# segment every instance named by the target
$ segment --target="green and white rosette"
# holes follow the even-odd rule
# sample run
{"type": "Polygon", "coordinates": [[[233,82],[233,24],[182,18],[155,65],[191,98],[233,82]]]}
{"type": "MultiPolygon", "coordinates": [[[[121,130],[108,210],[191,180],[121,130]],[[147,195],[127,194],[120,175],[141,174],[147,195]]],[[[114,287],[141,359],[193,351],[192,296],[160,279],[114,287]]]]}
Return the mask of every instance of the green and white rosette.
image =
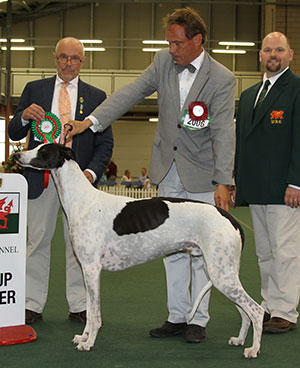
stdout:
{"type": "Polygon", "coordinates": [[[50,112],[46,112],[45,114],[45,118],[41,120],[32,122],[31,128],[34,135],[37,139],[44,142],[45,143],[56,143],[56,138],[60,135],[62,128],[61,123],[58,117],[54,114],[50,112]]]}

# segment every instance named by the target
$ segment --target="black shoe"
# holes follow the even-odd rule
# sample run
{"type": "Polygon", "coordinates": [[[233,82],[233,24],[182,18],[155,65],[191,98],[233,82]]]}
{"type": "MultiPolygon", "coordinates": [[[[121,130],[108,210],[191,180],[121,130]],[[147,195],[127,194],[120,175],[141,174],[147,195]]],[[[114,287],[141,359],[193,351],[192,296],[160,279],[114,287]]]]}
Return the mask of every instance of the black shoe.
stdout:
{"type": "Polygon", "coordinates": [[[191,325],[188,325],[184,333],[184,336],[187,343],[199,343],[203,342],[207,340],[206,336],[206,332],[204,327],[197,325],[193,324],[189,324],[191,325]]]}
{"type": "Polygon", "coordinates": [[[271,318],[271,315],[269,313],[265,312],[264,311],[264,316],[263,323],[264,323],[268,322],[271,318]]]}
{"type": "Polygon", "coordinates": [[[86,323],[87,318],[86,317],[86,310],[84,310],[84,311],[76,313],[69,312],[69,317],[68,315],[69,320],[77,321],[82,323],[86,323]]]}
{"type": "Polygon", "coordinates": [[[41,313],[39,313],[26,309],[25,312],[25,320],[26,324],[32,324],[39,320],[42,320],[43,318],[41,313]]]}
{"type": "Polygon", "coordinates": [[[187,324],[185,323],[173,323],[166,321],[162,327],[154,329],[149,332],[152,337],[159,338],[165,338],[175,336],[180,334],[183,333],[187,326],[187,324]]]}

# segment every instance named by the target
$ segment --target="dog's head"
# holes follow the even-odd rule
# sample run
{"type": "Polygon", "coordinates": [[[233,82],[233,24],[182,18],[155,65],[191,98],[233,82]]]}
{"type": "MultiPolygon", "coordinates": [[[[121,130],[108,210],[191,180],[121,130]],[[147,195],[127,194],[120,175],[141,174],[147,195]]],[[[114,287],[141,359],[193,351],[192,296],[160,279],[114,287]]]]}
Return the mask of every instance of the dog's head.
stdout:
{"type": "Polygon", "coordinates": [[[49,170],[61,167],[64,164],[65,160],[75,160],[75,156],[73,150],[60,144],[52,143],[46,143],[41,145],[32,150],[19,152],[18,152],[13,155],[13,157],[21,166],[41,170],[47,169],[49,170]]]}

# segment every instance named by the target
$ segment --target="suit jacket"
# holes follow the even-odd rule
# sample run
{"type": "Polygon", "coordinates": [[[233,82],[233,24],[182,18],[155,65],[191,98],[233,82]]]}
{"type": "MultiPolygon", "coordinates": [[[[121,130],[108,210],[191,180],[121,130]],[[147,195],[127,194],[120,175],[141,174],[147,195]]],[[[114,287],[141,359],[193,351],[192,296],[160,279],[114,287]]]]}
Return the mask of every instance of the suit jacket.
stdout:
{"type": "MultiPolygon", "coordinates": [[[[98,181],[100,179],[109,162],[112,154],[113,144],[113,137],[111,128],[107,128],[104,132],[95,134],[89,129],[83,133],[73,138],[72,147],[75,153],[77,161],[82,170],[90,169],[96,173],[98,181]]],[[[8,127],[8,134],[11,139],[16,141],[25,138],[32,125],[30,124],[23,126],[21,119],[22,111],[33,103],[40,105],[47,112],[51,111],[52,100],[54,91],[56,76],[50,78],[29,82],[25,87],[16,111],[8,127]]],[[[106,93],[78,79],[78,95],[75,116],[75,120],[82,120],[94,110],[106,97],[106,93]],[[84,106],[80,110],[80,104],[84,106]],[[82,104],[79,98],[83,99],[82,104]]],[[[39,197],[43,191],[44,179],[44,172],[26,168],[23,173],[28,182],[29,199],[33,199],[39,197]]],[[[35,140],[31,130],[28,149],[31,149],[42,143],[35,140]]]]}
{"type": "Polygon", "coordinates": [[[116,92],[99,107],[92,114],[104,128],[108,127],[111,123],[147,96],[158,91],[159,120],[154,137],[149,175],[153,183],[158,184],[167,173],[173,161],[175,160],[178,172],[185,189],[191,192],[204,192],[216,190],[213,182],[225,184],[233,184],[233,173],[235,130],[233,121],[234,111],[234,96],[235,78],[231,72],[213,59],[205,52],[204,61],[197,75],[185,102],[184,108],[180,112],[180,102],[178,76],[175,69],[173,60],[167,49],[157,53],[152,64],[130,85],[124,87],[116,92]],[[181,127],[180,123],[184,112],[192,101],[201,101],[205,103],[212,120],[209,127],[199,130],[190,130],[181,127]]]}
{"type": "Polygon", "coordinates": [[[236,189],[236,205],[259,204],[284,204],[284,196],[287,185],[292,184],[300,186],[300,78],[288,70],[280,76],[270,90],[253,120],[253,106],[261,83],[255,85],[242,93],[239,104],[237,118],[237,146],[235,163],[236,189]]]}

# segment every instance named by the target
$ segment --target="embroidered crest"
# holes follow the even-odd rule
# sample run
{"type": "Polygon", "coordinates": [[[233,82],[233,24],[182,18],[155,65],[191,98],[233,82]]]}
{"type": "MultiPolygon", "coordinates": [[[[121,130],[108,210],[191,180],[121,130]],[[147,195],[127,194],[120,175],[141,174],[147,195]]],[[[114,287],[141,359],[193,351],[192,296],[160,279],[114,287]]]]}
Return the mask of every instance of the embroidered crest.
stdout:
{"type": "Polygon", "coordinates": [[[283,114],[284,116],[284,111],[282,110],[278,110],[280,111],[273,110],[270,114],[270,118],[272,126],[274,124],[278,125],[276,124],[282,124],[284,118],[283,114]]]}

